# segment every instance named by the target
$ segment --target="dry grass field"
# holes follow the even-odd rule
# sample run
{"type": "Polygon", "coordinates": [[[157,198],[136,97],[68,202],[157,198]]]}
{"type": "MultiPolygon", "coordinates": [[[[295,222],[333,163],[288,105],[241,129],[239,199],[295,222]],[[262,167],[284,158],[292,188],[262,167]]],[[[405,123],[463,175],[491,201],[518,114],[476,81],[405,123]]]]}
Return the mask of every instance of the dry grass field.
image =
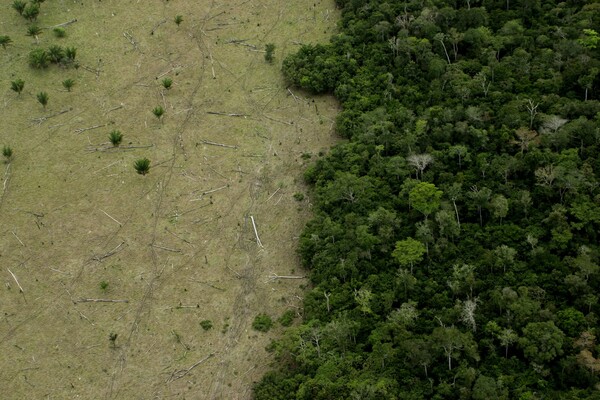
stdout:
{"type": "Polygon", "coordinates": [[[253,317],[264,312],[275,320],[290,309],[299,315],[304,279],[273,279],[274,275],[304,276],[295,253],[298,235],[310,214],[310,199],[293,195],[307,192],[301,181],[304,168],[335,141],[332,128],[337,106],[330,97],[309,98],[308,94],[288,90],[280,74],[281,60],[301,43],[325,42],[334,32],[338,16],[333,0],[298,1],[256,0],[203,1],[115,0],[46,0],[36,23],[43,29],[38,42],[26,34],[28,22],[11,9],[9,0],[0,3],[0,35],[9,35],[14,42],[0,51],[0,146],[11,146],[13,159],[0,165],[0,387],[3,399],[249,399],[252,385],[268,368],[272,356],[264,348],[283,329],[277,322],[268,334],[252,330],[253,317]],[[43,71],[28,67],[28,53],[37,46],[45,49],[54,44],[77,47],[78,68],[63,68],[53,65],[43,71]],[[152,161],[149,175],[137,175],[132,164],[144,156],[152,161]],[[120,130],[124,136],[121,146],[114,149],[107,139],[111,130],[120,130]],[[57,39],[49,27],[78,19],[65,27],[66,37],[57,39]],[[266,43],[276,44],[274,64],[264,61],[266,43]],[[10,89],[10,81],[23,78],[26,86],[20,95],[10,89]],[[47,91],[50,100],[45,110],[35,99],[38,92],[47,91]],[[67,78],[76,81],[71,93],[60,83],[67,78]],[[161,121],[151,111],[161,105],[166,111],[161,121]],[[160,83],[167,76],[174,82],[168,91],[160,83]],[[212,329],[202,329],[201,321],[211,321],[212,329]],[[179,27],[173,21],[177,14],[184,18],[179,27]]]}

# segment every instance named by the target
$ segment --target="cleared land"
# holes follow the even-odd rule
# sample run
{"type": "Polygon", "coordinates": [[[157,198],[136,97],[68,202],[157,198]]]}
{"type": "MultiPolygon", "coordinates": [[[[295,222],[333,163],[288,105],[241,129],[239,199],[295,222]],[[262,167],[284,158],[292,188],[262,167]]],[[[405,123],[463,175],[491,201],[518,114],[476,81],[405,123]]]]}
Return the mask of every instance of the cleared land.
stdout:
{"type": "Polygon", "coordinates": [[[0,312],[0,384],[3,399],[44,398],[123,399],[178,398],[201,399],[247,399],[271,360],[264,348],[281,327],[264,334],[250,328],[255,315],[263,312],[276,319],[289,309],[300,313],[303,279],[270,279],[271,274],[302,276],[294,251],[299,233],[310,212],[310,202],[293,194],[306,193],[300,179],[304,166],[333,143],[333,119],[337,110],[332,98],[308,98],[305,94],[288,91],[279,73],[282,58],[303,43],[325,41],[334,32],[337,16],[333,1],[285,2],[271,0],[210,2],[182,1],[47,1],[43,3],[38,25],[44,28],[78,19],[66,27],[67,37],[58,39],[45,29],[38,41],[25,35],[27,23],[5,4],[0,15],[0,33],[12,36],[13,44],[0,51],[0,87],[2,115],[0,146],[9,145],[15,153],[12,162],[1,165],[0,202],[0,312]],[[35,46],[46,48],[52,44],[76,47],[80,69],[32,70],[27,64],[27,55],[35,46]],[[149,175],[136,175],[132,163],[143,156],[152,161],[149,175]],[[124,133],[124,142],[115,150],[108,141],[108,133],[115,128],[124,133]],[[264,62],[264,44],[276,44],[274,65],[264,62]],[[21,96],[10,90],[10,82],[20,77],[27,83],[21,96]],[[47,91],[50,99],[46,110],[35,99],[38,92],[47,91]],[[151,110],[160,105],[167,111],[160,122],[151,110]],[[166,91],[159,82],[165,77],[173,78],[173,87],[166,91]],[[70,93],[60,83],[68,77],[76,82],[70,93]],[[212,329],[204,330],[199,322],[212,321],[212,329]],[[184,16],[179,28],[173,21],[176,15],[184,16]],[[109,334],[118,334],[112,346],[109,334]]]}

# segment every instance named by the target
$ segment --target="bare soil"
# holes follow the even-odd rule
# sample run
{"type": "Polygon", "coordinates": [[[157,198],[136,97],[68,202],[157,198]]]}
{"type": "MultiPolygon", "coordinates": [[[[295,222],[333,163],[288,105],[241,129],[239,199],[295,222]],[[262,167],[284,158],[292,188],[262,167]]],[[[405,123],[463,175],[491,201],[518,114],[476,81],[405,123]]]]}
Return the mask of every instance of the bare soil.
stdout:
{"type": "Polygon", "coordinates": [[[293,194],[306,194],[301,172],[336,140],[332,129],[337,106],[331,97],[313,97],[288,89],[280,74],[281,59],[304,43],[325,42],[334,32],[338,17],[333,0],[303,2],[267,0],[213,1],[103,0],[85,1],[49,0],[43,3],[38,25],[45,28],[78,19],[66,27],[67,37],[58,39],[46,28],[37,41],[25,35],[27,22],[4,3],[0,16],[0,33],[12,36],[13,44],[0,51],[0,146],[9,145],[15,154],[11,161],[0,165],[0,387],[3,399],[249,399],[252,385],[264,374],[273,358],[264,348],[284,329],[278,325],[265,335],[250,328],[255,315],[266,313],[275,320],[289,309],[301,315],[302,286],[308,284],[307,279],[272,279],[272,275],[304,276],[295,253],[298,236],[310,213],[310,199],[297,200],[293,194]],[[76,47],[80,67],[34,70],[27,65],[27,55],[35,46],[46,48],[52,44],[76,47]],[[132,163],[143,156],[152,161],[149,175],[136,175],[132,163]],[[122,145],[114,149],[108,141],[108,133],[116,128],[125,135],[122,145]],[[21,96],[10,90],[10,82],[20,77],[27,83],[21,96]],[[265,43],[276,44],[274,64],[264,60],[265,43]],[[35,99],[41,90],[50,94],[46,110],[35,99]],[[60,83],[68,77],[77,82],[70,93],[60,83]],[[151,110],[160,105],[167,111],[160,121],[151,110]],[[170,91],[160,85],[163,77],[174,79],[170,91]],[[213,329],[203,330],[200,321],[212,321],[213,329]],[[173,21],[176,15],[184,16],[179,28],[173,21]],[[108,339],[111,333],[118,334],[114,344],[108,339]]]}

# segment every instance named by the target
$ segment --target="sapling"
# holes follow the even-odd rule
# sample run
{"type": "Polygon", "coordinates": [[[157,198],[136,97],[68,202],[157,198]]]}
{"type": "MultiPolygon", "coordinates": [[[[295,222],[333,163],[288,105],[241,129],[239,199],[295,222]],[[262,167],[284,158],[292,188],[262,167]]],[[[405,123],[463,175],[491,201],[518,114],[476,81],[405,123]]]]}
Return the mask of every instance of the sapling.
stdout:
{"type": "Polygon", "coordinates": [[[265,49],[266,53],[265,54],[265,60],[270,63],[272,63],[274,60],[274,55],[273,55],[275,48],[275,44],[271,43],[267,43],[269,44],[266,44],[265,49]]]}
{"type": "Polygon", "coordinates": [[[27,28],[27,32],[26,35],[29,36],[34,37],[36,41],[36,44],[39,44],[39,36],[42,32],[42,29],[36,25],[31,25],[27,28]]]}
{"type": "Polygon", "coordinates": [[[17,80],[11,82],[11,90],[15,91],[16,93],[20,95],[24,88],[24,86],[25,82],[21,79],[17,79],[17,80]]]}
{"type": "Polygon", "coordinates": [[[6,160],[5,160],[6,162],[10,162],[12,158],[13,154],[11,147],[5,145],[4,147],[3,145],[2,153],[6,160]]]}
{"type": "Polygon", "coordinates": [[[39,92],[36,97],[38,101],[44,108],[45,109],[47,105],[49,98],[49,94],[48,96],[47,92],[41,91],[43,92],[39,92]]]}
{"type": "Polygon", "coordinates": [[[142,158],[135,161],[134,166],[135,169],[138,174],[145,175],[149,172],[150,166],[150,160],[146,158],[142,158]]]}
{"type": "Polygon", "coordinates": [[[168,90],[169,89],[172,87],[173,80],[171,78],[167,77],[161,81],[163,87],[168,90]]]}
{"type": "Polygon", "coordinates": [[[48,49],[48,55],[51,61],[52,62],[57,64],[61,62],[65,57],[65,52],[63,48],[61,46],[57,45],[51,45],[48,49]]]}
{"type": "Polygon", "coordinates": [[[111,143],[114,147],[118,147],[122,141],[123,137],[123,134],[118,130],[112,130],[109,135],[109,139],[111,143]]]}
{"type": "Polygon", "coordinates": [[[19,15],[23,15],[24,10],[26,6],[26,2],[21,0],[14,0],[12,4],[12,8],[16,10],[19,14],[19,15]]]}
{"type": "Polygon", "coordinates": [[[0,46],[1,46],[5,49],[8,44],[12,43],[12,38],[11,40],[10,36],[5,35],[1,35],[0,38],[0,46]]]}
{"type": "Polygon", "coordinates": [[[40,10],[40,8],[38,4],[31,4],[26,6],[21,14],[24,18],[30,21],[35,21],[37,18],[39,14],[40,10]]]}
{"type": "Polygon", "coordinates": [[[179,26],[183,21],[183,17],[181,15],[177,15],[174,20],[177,26],[179,26]]]}
{"type": "Polygon", "coordinates": [[[163,116],[165,111],[162,106],[156,106],[152,111],[153,114],[160,120],[162,116],[163,116]]]}
{"type": "Polygon", "coordinates": [[[75,81],[72,79],[66,79],[62,81],[62,83],[63,87],[69,92],[71,92],[73,85],[74,87],[75,81]]]}
{"type": "Polygon", "coordinates": [[[70,62],[74,62],[76,56],[77,50],[75,47],[68,47],[66,48],[65,49],[65,55],[68,61],[70,62]]]}
{"type": "Polygon", "coordinates": [[[119,334],[112,332],[110,334],[109,332],[109,337],[108,337],[112,347],[115,348],[116,348],[116,340],[119,334]]]}

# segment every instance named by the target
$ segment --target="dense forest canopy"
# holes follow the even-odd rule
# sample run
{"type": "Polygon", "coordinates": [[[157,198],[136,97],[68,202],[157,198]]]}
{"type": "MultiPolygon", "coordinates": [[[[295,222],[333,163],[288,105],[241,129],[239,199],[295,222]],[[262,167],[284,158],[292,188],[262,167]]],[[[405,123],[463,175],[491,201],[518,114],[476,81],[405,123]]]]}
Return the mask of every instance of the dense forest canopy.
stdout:
{"type": "Polygon", "coordinates": [[[304,321],[271,345],[279,364],[255,388],[256,399],[588,399],[600,397],[600,352],[598,322],[600,195],[600,1],[512,0],[418,1],[336,0],[343,11],[339,32],[328,45],[306,45],[284,61],[283,70],[292,84],[316,93],[334,93],[344,107],[336,123],[338,133],[347,139],[306,171],[306,180],[312,184],[315,216],[301,236],[299,252],[314,284],[305,297],[304,321]]]}

